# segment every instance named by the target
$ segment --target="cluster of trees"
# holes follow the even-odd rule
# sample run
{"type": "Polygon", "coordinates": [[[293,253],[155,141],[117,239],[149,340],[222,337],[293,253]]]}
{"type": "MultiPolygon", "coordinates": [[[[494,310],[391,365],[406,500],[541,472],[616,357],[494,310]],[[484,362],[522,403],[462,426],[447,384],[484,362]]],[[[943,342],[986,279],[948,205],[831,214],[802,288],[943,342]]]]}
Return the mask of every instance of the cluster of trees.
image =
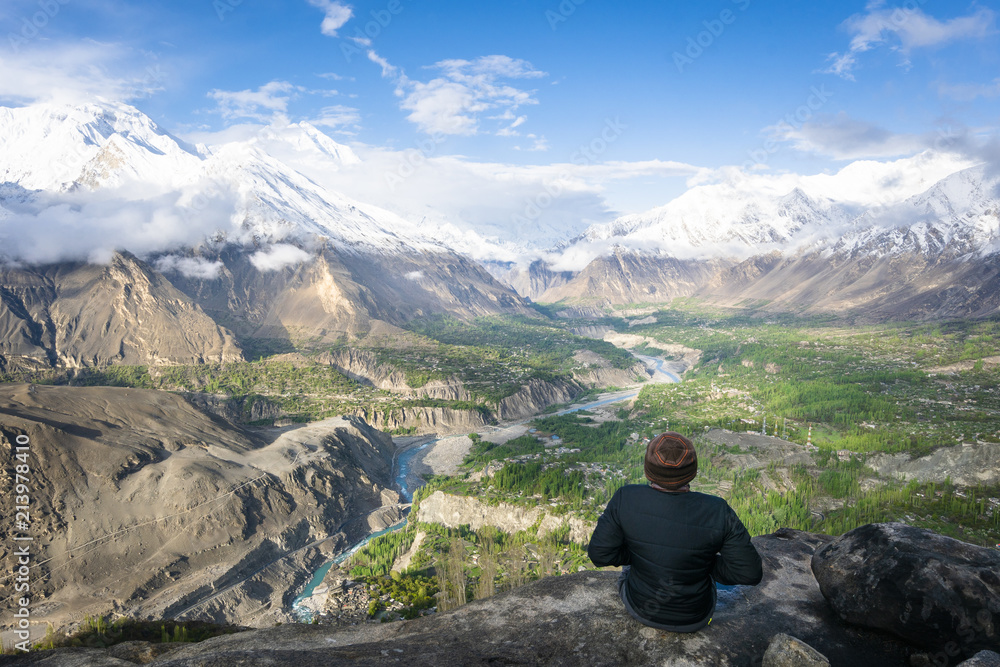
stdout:
{"type": "Polygon", "coordinates": [[[356,579],[388,575],[394,562],[409,549],[415,539],[415,532],[412,526],[408,525],[403,529],[392,531],[371,539],[368,543],[352,556],[348,564],[349,576],[356,579]]]}

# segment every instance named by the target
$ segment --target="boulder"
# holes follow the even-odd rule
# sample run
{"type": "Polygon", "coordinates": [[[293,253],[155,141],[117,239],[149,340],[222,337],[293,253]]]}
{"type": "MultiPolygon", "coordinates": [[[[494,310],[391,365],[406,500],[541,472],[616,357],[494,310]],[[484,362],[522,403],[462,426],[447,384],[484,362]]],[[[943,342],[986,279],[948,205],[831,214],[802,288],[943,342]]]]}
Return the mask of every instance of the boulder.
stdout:
{"type": "Polygon", "coordinates": [[[812,561],[812,568],[823,594],[841,619],[858,626],[887,631],[914,645],[944,656],[971,655],[978,650],[996,648],[1000,643],[1000,552],[969,544],[922,529],[898,523],[866,525],[851,531],[816,551],[812,561]]]}
{"type": "Polygon", "coordinates": [[[779,633],[772,638],[763,657],[762,667],[829,667],[830,661],[822,654],[801,640],[783,633],[779,633]]]}
{"type": "Polygon", "coordinates": [[[1000,667],[1000,653],[992,651],[981,651],[971,658],[957,665],[957,667],[1000,667]]]}

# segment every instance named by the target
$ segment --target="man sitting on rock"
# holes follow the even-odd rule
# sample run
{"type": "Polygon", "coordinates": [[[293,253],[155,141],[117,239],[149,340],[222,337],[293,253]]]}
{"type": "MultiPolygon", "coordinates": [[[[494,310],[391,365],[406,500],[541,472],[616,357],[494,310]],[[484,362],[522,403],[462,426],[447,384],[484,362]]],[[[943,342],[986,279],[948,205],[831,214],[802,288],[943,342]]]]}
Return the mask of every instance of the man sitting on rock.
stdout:
{"type": "Polygon", "coordinates": [[[696,632],[711,623],[717,599],[716,583],[754,585],[762,580],[762,563],[745,527],[723,498],[690,491],[689,484],[697,472],[697,456],[691,441],[678,433],[666,432],[653,439],[646,448],[644,470],[649,485],[626,485],[615,493],[598,522],[589,545],[588,555],[596,566],[624,566],[618,582],[620,595],[629,614],[645,625],[673,632],[696,632]]]}

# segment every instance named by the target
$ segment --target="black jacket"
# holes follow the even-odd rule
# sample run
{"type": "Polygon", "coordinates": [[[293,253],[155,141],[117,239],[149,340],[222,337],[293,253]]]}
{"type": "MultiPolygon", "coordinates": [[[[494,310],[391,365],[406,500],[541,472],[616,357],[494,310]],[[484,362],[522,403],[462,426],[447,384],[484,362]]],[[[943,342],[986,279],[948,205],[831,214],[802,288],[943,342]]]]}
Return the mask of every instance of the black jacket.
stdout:
{"type": "Polygon", "coordinates": [[[712,583],[757,585],[762,579],[762,563],[745,527],[723,498],[695,492],[661,492],[647,485],[627,485],[617,491],[599,520],[589,544],[588,555],[596,566],[631,566],[626,589],[629,601],[641,617],[658,623],[680,625],[700,622],[710,613],[713,604],[712,583]]]}

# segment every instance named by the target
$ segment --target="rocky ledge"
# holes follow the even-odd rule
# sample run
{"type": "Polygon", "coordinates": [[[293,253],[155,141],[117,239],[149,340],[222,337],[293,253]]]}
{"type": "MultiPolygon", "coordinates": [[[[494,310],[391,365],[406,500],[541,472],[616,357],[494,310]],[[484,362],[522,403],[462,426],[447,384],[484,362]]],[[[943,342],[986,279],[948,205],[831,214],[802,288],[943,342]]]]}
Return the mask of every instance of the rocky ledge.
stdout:
{"type": "MultiPolygon", "coordinates": [[[[832,537],[789,530],[753,539],[764,560],[765,578],[758,587],[739,587],[721,592],[717,611],[709,629],[686,635],[663,632],[643,626],[627,616],[615,590],[616,572],[586,572],[544,579],[446,613],[403,622],[336,628],[306,625],[288,625],[219,637],[197,644],[183,646],[144,661],[162,667],[184,667],[226,665],[380,665],[505,664],[534,665],[704,665],[719,666],[840,665],[884,667],[890,665],[957,665],[970,655],[950,655],[910,644],[898,637],[844,622],[822,593],[811,567],[815,553],[836,542],[832,537]]],[[[124,666],[139,663],[122,649],[75,649],[33,654],[12,660],[10,664],[124,666]]],[[[968,665],[991,665],[1000,659],[995,653],[982,652],[968,665]]]]}

